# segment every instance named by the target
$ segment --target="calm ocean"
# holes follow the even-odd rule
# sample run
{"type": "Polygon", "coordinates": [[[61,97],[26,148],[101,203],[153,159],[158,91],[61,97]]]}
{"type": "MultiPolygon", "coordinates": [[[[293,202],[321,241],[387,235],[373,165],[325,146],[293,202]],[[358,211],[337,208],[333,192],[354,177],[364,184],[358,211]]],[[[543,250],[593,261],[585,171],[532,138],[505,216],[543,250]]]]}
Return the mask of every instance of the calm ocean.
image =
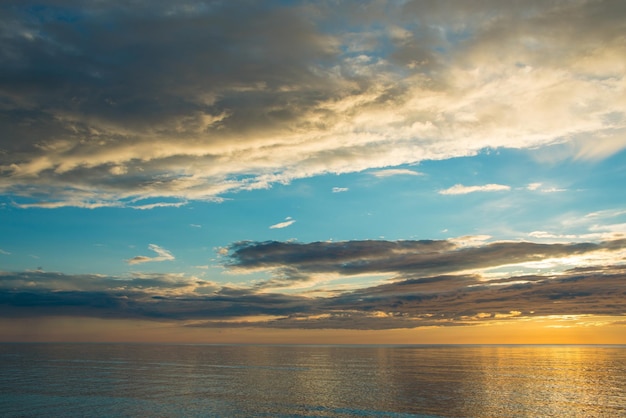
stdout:
{"type": "Polygon", "coordinates": [[[0,416],[7,417],[245,417],[253,416],[286,417],[626,417],[626,347],[609,346],[251,346],[97,344],[0,344],[0,416]]]}

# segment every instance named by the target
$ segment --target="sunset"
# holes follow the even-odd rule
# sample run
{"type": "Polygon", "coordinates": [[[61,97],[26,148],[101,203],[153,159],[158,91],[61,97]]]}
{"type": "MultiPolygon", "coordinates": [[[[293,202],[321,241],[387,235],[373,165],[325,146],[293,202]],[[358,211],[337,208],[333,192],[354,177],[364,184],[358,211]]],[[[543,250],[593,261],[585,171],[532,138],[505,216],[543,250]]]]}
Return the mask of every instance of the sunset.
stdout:
{"type": "Polygon", "coordinates": [[[283,345],[332,344],[377,345],[474,344],[626,344],[626,2],[617,0],[533,1],[305,1],[6,1],[0,7],[0,343],[130,343],[283,345]]]}

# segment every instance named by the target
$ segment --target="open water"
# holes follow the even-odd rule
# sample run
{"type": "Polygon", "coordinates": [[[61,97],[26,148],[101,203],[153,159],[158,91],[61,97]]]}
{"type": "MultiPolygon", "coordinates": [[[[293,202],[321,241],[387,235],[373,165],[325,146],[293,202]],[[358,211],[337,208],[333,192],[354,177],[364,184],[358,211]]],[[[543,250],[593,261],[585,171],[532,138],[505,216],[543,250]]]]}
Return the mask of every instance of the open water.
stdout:
{"type": "Polygon", "coordinates": [[[7,417],[415,417],[626,417],[626,346],[290,346],[87,344],[0,344],[0,416],[7,417]]]}

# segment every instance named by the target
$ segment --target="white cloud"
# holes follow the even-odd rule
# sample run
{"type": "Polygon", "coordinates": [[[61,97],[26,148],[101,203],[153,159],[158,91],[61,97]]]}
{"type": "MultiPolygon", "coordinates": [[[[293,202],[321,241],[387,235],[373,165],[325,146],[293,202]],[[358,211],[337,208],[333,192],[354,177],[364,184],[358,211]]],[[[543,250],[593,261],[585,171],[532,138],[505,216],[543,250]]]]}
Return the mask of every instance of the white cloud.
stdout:
{"type": "Polygon", "coordinates": [[[148,210],[156,208],[171,207],[180,207],[185,205],[188,203],[185,201],[183,202],[161,202],[149,204],[130,206],[131,208],[139,210],[148,210]]]}
{"type": "Polygon", "coordinates": [[[541,189],[541,192],[546,193],[558,193],[567,191],[567,189],[552,187],[548,188],[541,189]]]}
{"type": "Polygon", "coordinates": [[[620,223],[618,224],[617,224],[594,225],[590,227],[590,231],[595,231],[610,232],[623,235],[626,234],[626,223],[620,223]]]}
{"type": "Polygon", "coordinates": [[[586,141],[580,141],[578,146],[579,150],[575,158],[593,160],[600,160],[610,156],[626,148],[626,129],[622,128],[623,129],[609,130],[606,132],[601,132],[596,135],[596,140],[592,142],[586,141]]]}
{"type": "MultiPolygon", "coordinates": [[[[589,235],[587,234],[583,236],[574,234],[558,234],[552,233],[545,231],[533,231],[527,234],[531,237],[541,239],[568,239],[570,240],[584,238],[589,238],[589,235]]],[[[600,236],[594,234],[594,238],[599,238],[600,236]]]]}
{"type": "Polygon", "coordinates": [[[153,262],[170,261],[176,258],[167,250],[155,244],[150,244],[148,247],[149,249],[158,255],[154,257],[142,256],[136,256],[130,259],[126,260],[127,263],[132,265],[137,264],[148,262],[153,262]]]}
{"type": "Polygon", "coordinates": [[[285,221],[270,226],[269,228],[272,229],[280,229],[285,228],[291,225],[296,222],[295,220],[290,217],[287,217],[285,221]]]}
{"type": "Polygon", "coordinates": [[[467,235],[469,236],[464,236],[448,239],[448,241],[453,243],[460,248],[480,245],[484,245],[488,240],[492,238],[491,236],[487,235],[467,235]]]}
{"type": "Polygon", "coordinates": [[[529,183],[526,187],[527,190],[534,191],[538,191],[544,193],[553,193],[564,192],[568,190],[566,189],[554,187],[548,187],[544,186],[544,184],[539,182],[535,182],[533,183],[529,183]]]}
{"type": "Polygon", "coordinates": [[[109,171],[112,175],[122,175],[127,174],[127,168],[123,166],[114,166],[110,168],[109,171]]]}
{"type": "Polygon", "coordinates": [[[626,214],[626,210],[622,209],[607,209],[609,210],[604,210],[600,211],[592,212],[585,215],[584,218],[600,218],[600,219],[617,217],[626,214]]]}
{"type": "Polygon", "coordinates": [[[349,188],[343,187],[333,187],[332,192],[335,193],[340,193],[349,191],[349,188]]]}
{"type": "Polygon", "coordinates": [[[50,209],[54,209],[66,207],[76,207],[88,209],[94,209],[106,207],[121,207],[123,206],[122,202],[102,200],[94,202],[82,200],[75,198],[71,198],[67,200],[53,201],[45,201],[30,203],[13,203],[15,206],[24,209],[33,208],[50,209]]]}
{"type": "Polygon", "coordinates": [[[497,184],[490,184],[478,186],[465,186],[461,184],[457,184],[447,189],[441,190],[440,189],[439,194],[446,195],[454,195],[467,194],[477,192],[485,192],[506,191],[510,190],[510,186],[497,184]]]}
{"type": "MultiPolygon", "coordinates": [[[[123,206],[132,199],[167,198],[216,201],[224,193],[255,189],[329,173],[348,173],[474,155],[486,148],[535,148],[562,143],[570,157],[595,160],[613,155],[626,147],[626,105],[622,23],[610,9],[619,3],[557,1],[532,3],[529,13],[521,13],[516,3],[444,3],[435,7],[424,2],[390,3],[383,13],[351,16],[354,30],[347,34],[319,16],[328,16],[317,3],[285,9],[280,22],[289,21],[293,36],[283,37],[274,16],[261,9],[243,17],[218,4],[192,18],[199,24],[185,26],[186,15],[172,16],[153,4],[155,24],[139,35],[133,24],[144,15],[139,4],[118,9],[85,6],[84,19],[105,19],[93,25],[94,36],[79,42],[70,37],[55,39],[49,19],[36,19],[20,25],[22,17],[9,7],[3,10],[21,32],[51,34],[28,49],[21,48],[21,38],[7,28],[6,49],[23,51],[7,58],[7,65],[24,71],[8,75],[5,114],[0,130],[13,133],[0,138],[0,193],[28,199],[18,207],[86,207],[123,206]],[[104,67],[97,78],[92,73],[100,63],[92,57],[109,53],[111,62],[126,60],[124,68],[104,67]],[[97,42],[107,34],[97,31],[114,23],[120,34],[114,47],[97,42]],[[124,56],[129,46],[147,51],[140,59],[124,56]],[[70,86],[62,92],[47,84],[52,72],[60,85],[70,86]],[[175,34],[161,43],[154,28],[175,34]],[[31,77],[41,89],[19,81],[23,76],[31,77]],[[201,30],[213,22],[221,22],[214,32],[201,30]],[[102,86],[115,84],[127,87],[102,91],[102,86]],[[90,76],[76,77],[76,71],[89,71],[90,76]],[[245,31],[235,34],[233,22],[245,31]],[[70,60],[75,68],[64,70],[70,60]]],[[[414,170],[395,168],[373,171],[374,176],[421,175],[414,170]]],[[[135,206],[144,210],[174,203],[135,206]]],[[[337,22],[349,8],[337,10],[337,22]]]]}
{"type": "Polygon", "coordinates": [[[408,169],[384,169],[382,170],[377,170],[370,173],[372,175],[379,178],[386,177],[402,175],[417,176],[422,176],[423,173],[408,169]]]}
{"type": "Polygon", "coordinates": [[[11,253],[2,249],[0,249],[0,254],[6,255],[10,255],[11,253]]]}

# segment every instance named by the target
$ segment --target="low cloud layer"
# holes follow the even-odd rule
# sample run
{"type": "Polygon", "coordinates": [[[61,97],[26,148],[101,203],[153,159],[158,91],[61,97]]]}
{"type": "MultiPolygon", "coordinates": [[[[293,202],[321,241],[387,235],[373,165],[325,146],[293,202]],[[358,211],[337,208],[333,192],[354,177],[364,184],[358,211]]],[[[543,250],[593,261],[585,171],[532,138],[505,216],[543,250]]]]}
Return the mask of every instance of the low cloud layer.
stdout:
{"type": "Polygon", "coordinates": [[[360,241],[299,243],[295,242],[242,242],[233,244],[229,249],[227,266],[240,272],[265,270],[282,273],[287,270],[300,279],[304,276],[322,274],[357,275],[390,273],[401,276],[411,275],[426,276],[463,272],[467,270],[488,269],[523,263],[543,262],[547,260],[572,258],[601,253],[617,253],[616,258],[621,259],[626,249],[626,240],[617,240],[598,243],[542,244],[530,242],[496,242],[480,245],[481,236],[475,240],[471,236],[458,239],[445,240],[397,241],[368,240],[360,241]]]}
{"type": "MultiPolygon", "coordinates": [[[[214,2],[190,0],[181,2],[53,1],[34,7],[28,2],[9,0],[0,4],[0,191],[23,207],[78,207],[127,206],[145,209],[182,204],[194,199],[218,200],[225,194],[327,173],[345,173],[471,155],[489,147],[532,148],[568,142],[571,158],[602,159],[626,147],[623,34],[626,30],[624,2],[617,0],[501,2],[412,1],[402,2],[214,2]]],[[[380,176],[410,173],[378,171],[380,176]]]]}
{"type": "Polygon", "coordinates": [[[491,321],[559,315],[598,315],[621,316],[626,314],[626,242],[622,240],[599,243],[557,244],[497,243],[460,246],[452,241],[364,241],[302,244],[277,242],[237,244],[232,247],[227,267],[242,270],[280,272],[266,283],[243,286],[223,285],[180,274],[135,274],[126,278],[97,275],[70,275],[40,271],[16,273],[0,273],[0,313],[5,317],[59,315],[170,320],[192,320],[195,326],[226,327],[251,327],[377,329],[472,325],[491,321]],[[551,272],[510,274],[462,273],[470,268],[491,268],[509,263],[589,256],[591,254],[611,255],[613,264],[591,265],[551,272]],[[388,272],[390,278],[380,284],[345,291],[330,280],[317,292],[282,292],[275,289],[291,280],[307,281],[310,275],[337,277],[388,272]],[[284,269],[290,269],[291,274],[284,275],[284,269]]]}

